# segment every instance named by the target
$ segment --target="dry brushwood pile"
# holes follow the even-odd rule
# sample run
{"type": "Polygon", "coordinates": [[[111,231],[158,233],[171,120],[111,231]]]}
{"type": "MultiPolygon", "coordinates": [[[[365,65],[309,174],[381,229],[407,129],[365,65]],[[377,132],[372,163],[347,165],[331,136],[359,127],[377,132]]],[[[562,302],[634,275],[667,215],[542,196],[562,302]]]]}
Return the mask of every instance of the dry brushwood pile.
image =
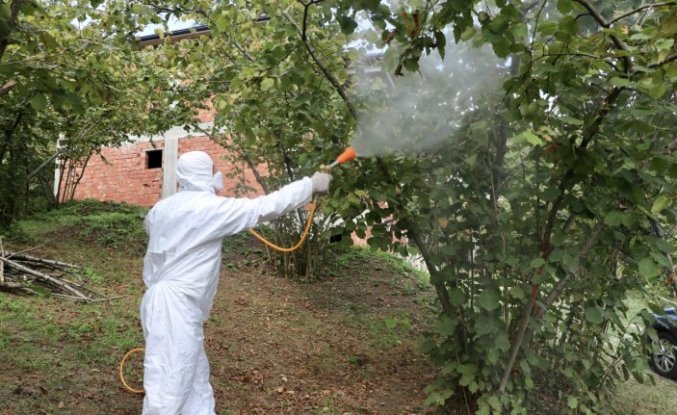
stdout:
{"type": "Polygon", "coordinates": [[[86,269],[76,265],[32,256],[22,252],[12,252],[6,251],[0,246],[0,290],[44,296],[50,296],[84,302],[93,302],[105,300],[102,295],[90,289],[85,287],[85,282],[83,278],[86,274],[86,269]]]}

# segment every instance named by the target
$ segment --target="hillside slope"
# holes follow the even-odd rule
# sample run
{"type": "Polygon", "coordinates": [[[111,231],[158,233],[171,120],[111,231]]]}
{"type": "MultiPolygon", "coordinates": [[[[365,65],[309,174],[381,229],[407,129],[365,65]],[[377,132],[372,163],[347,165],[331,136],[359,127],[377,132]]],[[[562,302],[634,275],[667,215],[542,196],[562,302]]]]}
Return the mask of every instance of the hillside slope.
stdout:
{"type": "MultiPolygon", "coordinates": [[[[207,346],[219,414],[423,414],[424,388],[435,376],[419,348],[425,321],[430,321],[434,311],[432,294],[415,273],[393,257],[358,249],[338,248],[332,262],[336,271],[314,283],[302,284],[274,276],[265,261],[265,253],[257,242],[238,236],[225,244],[221,281],[212,316],[206,326],[207,346]]],[[[0,347],[3,351],[0,368],[0,414],[139,414],[142,397],[122,390],[116,368],[125,351],[143,344],[137,312],[143,290],[141,276],[144,236],[141,226],[144,210],[135,207],[85,202],[21,223],[22,234],[4,243],[15,250],[31,249],[33,254],[87,266],[90,286],[109,297],[122,297],[105,303],[83,304],[49,298],[21,297],[0,292],[0,347]]],[[[139,381],[139,359],[135,355],[128,366],[128,377],[131,383],[139,381]]]]}

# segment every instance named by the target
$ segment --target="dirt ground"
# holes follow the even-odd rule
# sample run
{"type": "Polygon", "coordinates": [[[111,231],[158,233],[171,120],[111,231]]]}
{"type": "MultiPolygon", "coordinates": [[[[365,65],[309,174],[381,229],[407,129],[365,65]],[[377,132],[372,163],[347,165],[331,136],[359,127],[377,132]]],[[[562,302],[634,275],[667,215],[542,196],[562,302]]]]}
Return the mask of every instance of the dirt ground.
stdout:
{"type": "MultiPolygon", "coordinates": [[[[361,263],[315,283],[300,283],[273,276],[265,264],[253,260],[225,264],[214,308],[205,330],[218,414],[373,414],[394,415],[427,413],[423,406],[424,388],[434,380],[434,373],[420,349],[424,321],[431,321],[431,294],[413,274],[404,275],[377,261],[361,263]]],[[[107,251],[49,244],[41,248],[42,255],[92,266],[98,271],[107,296],[124,295],[123,299],[104,304],[82,305],[53,299],[18,297],[0,293],[0,354],[5,356],[0,363],[0,414],[140,414],[142,396],[125,392],[118,379],[117,364],[125,351],[142,343],[137,311],[143,288],[140,279],[141,260],[107,251]]],[[[134,371],[139,359],[130,360],[128,376],[131,383],[139,379],[134,371]]]]}

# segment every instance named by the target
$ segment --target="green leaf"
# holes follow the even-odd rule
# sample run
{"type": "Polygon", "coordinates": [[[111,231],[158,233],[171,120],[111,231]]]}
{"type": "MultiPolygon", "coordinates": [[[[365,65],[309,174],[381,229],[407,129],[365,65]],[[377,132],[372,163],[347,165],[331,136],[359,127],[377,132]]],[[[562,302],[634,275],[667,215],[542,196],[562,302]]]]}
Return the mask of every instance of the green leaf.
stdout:
{"type": "Polygon", "coordinates": [[[627,87],[631,85],[631,82],[627,79],[616,77],[612,77],[609,81],[609,82],[612,86],[619,87],[627,87]]]}
{"type": "Polygon", "coordinates": [[[495,320],[488,318],[482,318],[477,320],[476,321],[474,327],[475,331],[478,336],[483,336],[489,334],[495,333],[496,329],[495,320]]]}
{"type": "Polygon", "coordinates": [[[638,265],[639,271],[640,276],[647,279],[653,278],[661,274],[662,270],[660,266],[650,257],[646,257],[639,261],[638,265]]]}
{"type": "Polygon", "coordinates": [[[11,12],[9,7],[8,4],[4,3],[0,3],[0,20],[7,20],[10,16],[11,12]]]}
{"type": "Polygon", "coordinates": [[[510,45],[502,36],[498,40],[492,43],[492,47],[496,55],[501,58],[506,58],[511,54],[510,45]]]}
{"type": "Polygon", "coordinates": [[[231,21],[230,16],[222,15],[221,15],[216,18],[215,22],[215,26],[218,32],[225,32],[227,29],[231,21]]]}
{"type": "Polygon", "coordinates": [[[404,60],[403,64],[405,68],[406,69],[411,72],[417,72],[419,68],[419,64],[417,60],[413,58],[408,58],[404,60]]]}
{"type": "Polygon", "coordinates": [[[456,371],[460,374],[462,374],[473,375],[477,373],[477,366],[471,363],[464,363],[457,366],[456,371]]]}
{"type": "Polygon", "coordinates": [[[44,94],[38,93],[36,94],[30,98],[29,102],[32,107],[37,111],[44,111],[47,106],[47,100],[44,94]]]}
{"type": "Polygon", "coordinates": [[[526,360],[522,360],[519,365],[524,374],[528,375],[532,373],[531,368],[529,364],[526,360]]]}
{"type": "Polygon", "coordinates": [[[484,290],[479,296],[478,299],[480,306],[489,311],[491,311],[499,307],[499,301],[500,297],[499,297],[498,293],[491,289],[484,290]]]}
{"type": "Polygon", "coordinates": [[[655,83],[653,87],[650,88],[648,92],[651,97],[655,99],[659,99],[660,98],[665,94],[667,90],[667,85],[663,82],[659,82],[661,83],[655,83]]]}
{"type": "Polygon", "coordinates": [[[522,288],[517,286],[513,286],[508,290],[508,294],[513,298],[517,299],[521,299],[520,300],[525,298],[525,296],[524,292],[522,288]]]}
{"type": "Polygon", "coordinates": [[[476,415],[489,415],[491,414],[491,410],[489,406],[486,402],[482,401],[478,403],[478,409],[476,413],[476,415]]]}
{"type": "Polygon", "coordinates": [[[455,329],[458,323],[458,320],[454,319],[447,315],[441,315],[438,319],[436,323],[437,333],[447,336],[451,336],[455,333],[455,329]]]}
{"type": "Polygon", "coordinates": [[[558,0],[557,3],[557,8],[560,13],[565,14],[572,10],[573,9],[573,5],[571,0],[558,0]]]}
{"type": "Polygon", "coordinates": [[[455,306],[459,306],[465,302],[466,298],[465,294],[462,289],[455,287],[449,290],[449,300],[451,304],[455,306]]]}
{"type": "Polygon", "coordinates": [[[534,146],[535,146],[539,145],[543,143],[543,140],[537,135],[530,131],[523,131],[523,132],[519,134],[514,138],[518,142],[523,142],[525,141],[530,144],[534,146]]]}
{"type": "Polygon", "coordinates": [[[497,349],[493,348],[492,348],[488,350],[487,355],[487,359],[490,363],[494,364],[498,362],[499,357],[499,353],[497,349]]]}
{"type": "Polygon", "coordinates": [[[541,196],[543,200],[551,202],[556,200],[560,195],[560,191],[558,187],[553,187],[546,189],[541,195],[541,196]]]}
{"type": "Polygon", "coordinates": [[[583,125],[584,122],[581,120],[575,117],[567,115],[564,115],[562,118],[563,121],[569,124],[576,125],[583,125]]]}
{"type": "Polygon", "coordinates": [[[621,225],[624,217],[624,213],[617,211],[611,211],[606,214],[604,218],[604,224],[611,227],[617,227],[621,225]]]}
{"type": "Polygon", "coordinates": [[[275,81],[273,78],[264,78],[261,82],[260,86],[262,91],[267,91],[273,88],[275,81]]]}
{"type": "Polygon", "coordinates": [[[586,308],[585,313],[586,320],[587,320],[593,324],[601,324],[604,320],[602,312],[604,311],[599,307],[599,306],[596,305],[586,308]]]}
{"type": "Polygon", "coordinates": [[[574,409],[576,409],[578,406],[578,402],[577,398],[573,396],[569,396],[567,400],[567,404],[569,408],[574,409]]]}
{"type": "Polygon", "coordinates": [[[530,268],[532,269],[536,269],[541,267],[545,264],[545,260],[543,258],[539,257],[538,258],[534,258],[530,263],[530,268]]]}
{"type": "Polygon", "coordinates": [[[556,22],[544,22],[543,24],[539,25],[538,30],[541,34],[545,36],[554,34],[558,30],[558,26],[556,22]]]}
{"type": "Polygon", "coordinates": [[[652,252],[652,257],[658,264],[664,268],[671,268],[672,264],[669,258],[661,253],[659,252],[652,252]]]}
{"type": "Polygon", "coordinates": [[[666,195],[664,194],[660,194],[656,199],[653,204],[651,211],[653,214],[657,214],[664,210],[665,208],[669,206],[671,202],[670,198],[666,195]]]}
{"type": "Polygon", "coordinates": [[[434,34],[435,38],[436,46],[441,58],[444,59],[445,56],[446,38],[443,32],[437,30],[434,34]]]}
{"type": "Polygon", "coordinates": [[[671,49],[674,43],[674,39],[670,38],[668,39],[660,39],[659,41],[655,42],[654,46],[659,50],[667,50],[671,49]]]}
{"type": "Polygon", "coordinates": [[[455,392],[451,389],[440,389],[442,390],[437,390],[430,393],[426,398],[424,402],[425,405],[432,406],[437,405],[435,406],[440,406],[444,405],[447,399],[451,397],[455,392]]]}
{"type": "Polygon", "coordinates": [[[496,396],[490,396],[487,400],[488,404],[489,403],[496,413],[499,413],[501,409],[501,406],[499,398],[496,396]]]}
{"type": "Polygon", "coordinates": [[[339,24],[342,32],[345,34],[352,34],[357,27],[357,24],[355,20],[348,16],[343,15],[338,17],[339,24]]]}

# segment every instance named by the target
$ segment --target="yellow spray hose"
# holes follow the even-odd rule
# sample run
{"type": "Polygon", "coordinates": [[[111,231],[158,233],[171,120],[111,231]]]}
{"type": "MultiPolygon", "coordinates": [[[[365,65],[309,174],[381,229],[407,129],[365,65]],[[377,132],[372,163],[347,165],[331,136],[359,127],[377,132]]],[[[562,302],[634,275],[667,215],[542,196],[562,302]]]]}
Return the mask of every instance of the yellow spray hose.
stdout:
{"type": "Polygon", "coordinates": [[[136,389],[130,386],[125,380],[123,370],[126,363],[129,357],[134,354],[139,352],[143,352],[145,348],[134,348],[126,353],[120,363],[119,368],[119,377],[121,382],[125,388],[129,391],[133,393],[144,393],[144,389],[136,389]]]}
{"type": "Polygon", "coordinates": [[[293,252],[300,248],[306,240],[313,222],[314,213],[317,207],[317,195],[313,200],[310,205],[308,216],[304,229],[298,242],[292,246],[287,248],[279,246],[268,240],[264,237],[252,229],[249,229],[249,232],[260,241],[269,247],[277,251],[284,253],[288,253],[293,252]]]}
{"type": "MultiPolygon", "coordinates": [[[[260,241],[270,248],[283,253],[289,253],[298,250],[306,240],[313,222],[314,213],[317,207],[317,196],[315,196],[309,207],[308,217],[299,241],[291,247],[281,247],[268,240],[260,234],[250,228],[248,231],[260,241]]],[[[130,392],[138,394],[144,393],[144,389],[137,389],[130,386],[126,381],[124,375],[124,366],[131,355],[142,352],[146,349],[142,347],[138,348],[135,348],[127,352],[122,359],[119,366],[119,378],[124,388],[130,392]]]]}

